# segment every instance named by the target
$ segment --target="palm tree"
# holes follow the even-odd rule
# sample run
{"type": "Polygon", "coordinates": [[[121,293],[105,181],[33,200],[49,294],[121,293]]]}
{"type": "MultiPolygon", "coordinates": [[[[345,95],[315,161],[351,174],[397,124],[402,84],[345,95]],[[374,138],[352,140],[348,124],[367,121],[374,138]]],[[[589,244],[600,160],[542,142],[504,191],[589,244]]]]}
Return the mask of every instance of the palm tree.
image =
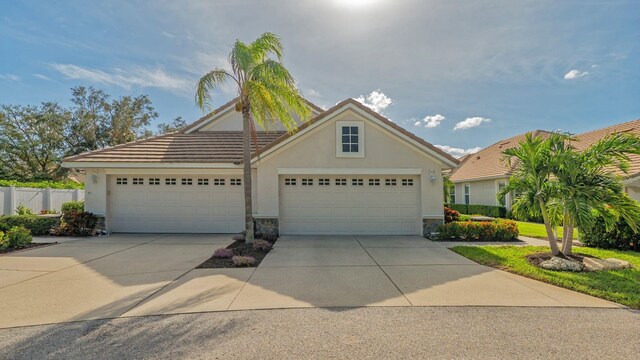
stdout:
{"type": "Polygon", "coordinates": [[[279,122],[290,132],[294,132],[298,125],[293,115],[296,114],[303,122],[308,119],[310,112],[307,102],[303,99],[294,79],[283,64],[283,48],[280,37],[268,31],[249,44],[236,39],[228,59],[231,71],[220,68],[215,68],[200,78],[196,87],[195,101],[203,111],[208,108],[212,97],[212,92],[227,81],[231,81],[236,85],[238,96],[235,110],[242,113],[243,123],[243,176],[244,186],[246,243],[250,244],[254,237],[254,229],[251,192],[251,141],[253,137],[257,151],[256,124],[265,129],[279,122]]]}
{"type": "Polygon", "coordinates": [[[552,159],[550,149],[551,142],[539,136],[535,136],[531,133],[527,133],[524,140],[516,147],[503,151],[503,160],[510,168],[514,165],[515,169],[508,183],[497,196],[502,200],[508,194],[512,192],[520,192],[514,203],[515,210],[542,215],[552,254],[557,255],[560,251],[553,229],[548,203],[551,197],[552,187],[550,180],[552,165],[552,159]]]}
{"type": "Polygon", "coordinates": [[[637,219],[640,218],[640,206],[624,192],[620,177],[612,171],[616,169],[626,172],[629,166],[629,159],[628,154],[640,154],[640,138],[631,134],[615,134],[605,138],[582,151],[575,149],[567,137],[552,137],[551,151],[554,159],[552,173],[555,179],[556,187],[554,194],[562,209],[564,232],[562,242],[562,254],[567,255],[572,254],[572,237],[574,228],[587,228],[592,227],[597,216],[603,218],[607,227],[613,227],[620,217],[628,223],[634,232],[638,231],[637,219]]]}
{"type": "Polygon", "coordinates": [[[455,190],[455,184],[451,181],[449,176],[443,176],[443,194],[444,202],[447,203],[454,203],[455,201],[456,200],[451,197],[451,193],[455,190]]]}

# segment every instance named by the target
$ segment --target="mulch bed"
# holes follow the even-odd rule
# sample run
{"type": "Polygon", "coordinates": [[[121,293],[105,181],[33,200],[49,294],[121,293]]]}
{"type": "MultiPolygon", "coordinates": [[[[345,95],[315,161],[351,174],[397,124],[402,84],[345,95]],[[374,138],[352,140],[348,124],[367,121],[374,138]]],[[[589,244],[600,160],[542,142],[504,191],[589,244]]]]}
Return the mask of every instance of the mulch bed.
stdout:
{"type": "MultiPolygon", "coordinates": [[[[253,249],[252,245],[248,245],[243,241],[236,241],[225,248],[233,250],[234,256],[251,256],[256,260],[254,265],[249,267],[257,267],[268,253],[270,251],[260,251],[253,249]]],[[[238,268],[233,263],[232,258],[217,258],[211,257],[196,267],[196,269],[211,268],[238,268]]],[[[276,240],[272,241],[269,241],[272,245],[275,244],[276,240]]]]}
{"type": "MultiPolygon", "coordinates": [[[[547,260],[549,260],[554,256],[550,253],[537,253],[531,254],[526,256],[527,261],[533,265],[537,266],[541,263],[547,260]]],[[[558,256],[563,257],[582,263],[585,257],[593,257],[586,255],[575,255],[575,254],[567,256],[561,254],[558,256]]]]}
{"type": "Polygon", "coordinates": [[[0,255],[5,254],[17,252],[24,251],[36,248],[41,247],[57,244],[57,242],[54,242],[50,243],[32,243],[24,247],[16,248],[14,248],[0,249],[0,255]]]}

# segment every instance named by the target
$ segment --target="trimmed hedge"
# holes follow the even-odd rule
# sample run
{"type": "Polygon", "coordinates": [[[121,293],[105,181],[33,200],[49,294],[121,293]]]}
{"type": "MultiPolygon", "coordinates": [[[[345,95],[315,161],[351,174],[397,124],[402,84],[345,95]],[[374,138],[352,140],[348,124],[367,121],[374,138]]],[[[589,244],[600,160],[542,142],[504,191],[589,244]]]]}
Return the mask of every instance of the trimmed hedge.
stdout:
{"type": "Polygon", "coordinates": [[[40,217],[33,215],[14,215],[10,216],[0,216],[0,231],[6,232],[16,226],[22,226],[31,231],[31,234],[35,236],[48,235],[50,229],[55,228],[58,224],[60,218],[54,217],[40,217]]]}
{"type": "Polygon", "coordinates": [[[445,204],[445,206],[457,211],[462,214],[470,214],[468,215],[478,214],[491,217],[500,218],[507,218],[507,211],[506,207],[500,206],[485,205],[471,204],[445,204]]]}
{"type": "Polygon", "coordinates": [[[64,203],[63,203],[61,207],[61,212],[64,214],[71,212],[84,212],[84,201],[72,201],[64,203]]]}
{"type": "Polygon", "coordinates": [[[516,221],[498,219],[493,221],[486,221],[478,222],[470,221],[445,223],[438,228],[438,239],[443,241],[450,240],[475,241],[514,241],[518,239],[519,232],[516,221]]]}
{"type": "Polygon", "coordinates": [[[633,231],[625,221],[621,219],[612,230],[607,231],[603,218],[598,218],[591,228],[581,228],[579,234],[579,239],[585,246],[606,249],[629,250],[640,251],[640,233],[636,234],[633,231]]]}
{"type": "Polygon", "coordinates": [[[23,182],[15,180],[0,180],[0,187],[8,187],[12,186],[16,187],[35,188],[41,188],[64,189],[84,189],[84,184],[71,181],[41,181],[23,182]]]}

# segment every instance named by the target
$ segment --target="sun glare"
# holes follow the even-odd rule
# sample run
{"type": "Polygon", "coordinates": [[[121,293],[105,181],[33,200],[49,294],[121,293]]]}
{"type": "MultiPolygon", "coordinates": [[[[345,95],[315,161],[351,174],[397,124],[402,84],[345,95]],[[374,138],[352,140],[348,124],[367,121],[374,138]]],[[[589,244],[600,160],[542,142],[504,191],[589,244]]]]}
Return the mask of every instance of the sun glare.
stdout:
{"type": "Polygon", "coordinates": [[[373,5],[379,1],[380,0],[334,0],[334,3],[341,6],[345,7],[356,8],[365,8],[370,6],[373,5]]]}

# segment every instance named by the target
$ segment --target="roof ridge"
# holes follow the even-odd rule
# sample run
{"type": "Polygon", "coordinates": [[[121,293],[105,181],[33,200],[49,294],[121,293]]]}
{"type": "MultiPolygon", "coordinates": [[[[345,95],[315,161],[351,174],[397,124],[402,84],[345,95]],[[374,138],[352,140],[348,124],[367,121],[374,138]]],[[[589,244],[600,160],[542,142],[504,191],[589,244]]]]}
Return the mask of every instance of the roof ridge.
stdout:
{"type": "Polygon", "coordinates": [[[589,134],[597,132],[606,130],[611,128],[625,125],[630,124],[636,122],[640,122],[640,119],[634,119],[636,120],[632,120],[608,126],[597,129],[592,130],[577,134],[576,136],[578,137],[589,134]]]}
{"type": "Polygon", "coordinates": [[[150,137],[142,139],[139,139],[124,143],[111,146],[105,147],[99,149],[87,151],[74,155],[69,156],[62,159],[61,161],[72,161],[77,158],[95,154],[103,152],[108,150],[119,149],[128,146],[136,144],[140,144],[149,141],[170,136],[180,134],[176,131],[160,135],[150,137]]]}

